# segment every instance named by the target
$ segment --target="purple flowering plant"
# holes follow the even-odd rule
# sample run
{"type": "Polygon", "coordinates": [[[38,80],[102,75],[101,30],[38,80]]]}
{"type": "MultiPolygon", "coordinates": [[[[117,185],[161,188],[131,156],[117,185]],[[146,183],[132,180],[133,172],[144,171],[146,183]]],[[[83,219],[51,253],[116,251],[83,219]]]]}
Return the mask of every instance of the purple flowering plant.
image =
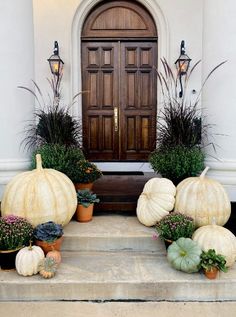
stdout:
{"type": "Polygon", "coordinates": [[[13,215],[6,215],[8,216],[1,217],[0,220],[0,250],[13,250],[23,246],[29,245],[29,241],[32,240],[33,236],[33,226],[24,218],[13,215]]]}
{"type": "Polygon", "coordinates": [[[180,237],[191,238],[193,233],[195,229],[194,222],[193,218],[190,217],[180,213],[181,212],[172,212],[161,219],[159,223],[156,226],[156,230],[161,239],[166,240],[170,240],[175,241],[179,239],[180,237]]]}

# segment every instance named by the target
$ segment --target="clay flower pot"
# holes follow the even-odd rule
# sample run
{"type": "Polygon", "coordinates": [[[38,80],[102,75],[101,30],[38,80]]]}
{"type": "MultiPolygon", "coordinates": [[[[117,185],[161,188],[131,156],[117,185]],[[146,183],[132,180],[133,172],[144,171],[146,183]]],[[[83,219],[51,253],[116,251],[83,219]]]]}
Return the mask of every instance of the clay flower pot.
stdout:
{"type": "Polygon", "coordinates": [[[217,269],[219,268],[213,267],[209,270],[204,270],[204,272],[205,276],[209,279],[215,279],[217,276],[219,270],[217,269]]]}
{"type": "Polygon", "coordinates": [[[77,183],[73,184],[75,185],[76,192],[77,190],[86,189],[90,189],[90,191],[93,187],[93,183],[77,183]]]}
{"type": "Polygon", "coordinates": [[[90,204],[87,208],[80,204],[78,204],[77,207],[75,215],[76,220],[79,222],[88,222],[92,220],[93,212],[93,210],[94,204],[90,204]]]}
{"type": "Polygon", "coordinates": [[[166,249],[167,250],[169,246],[173,243],[173,241],[168,239],[164,239],[164,241],[166,249]]]}
{"type": "Polygon", "coordinates": [[[62,242],[63,241],[63,237],[61,237],[52,242],[43,241],[39,240],[35,240],[35,243],[36,245],[41,247],[45,254],[45,255],[50,251],[51,251],[55,250],[60,251],[62,242]]]}

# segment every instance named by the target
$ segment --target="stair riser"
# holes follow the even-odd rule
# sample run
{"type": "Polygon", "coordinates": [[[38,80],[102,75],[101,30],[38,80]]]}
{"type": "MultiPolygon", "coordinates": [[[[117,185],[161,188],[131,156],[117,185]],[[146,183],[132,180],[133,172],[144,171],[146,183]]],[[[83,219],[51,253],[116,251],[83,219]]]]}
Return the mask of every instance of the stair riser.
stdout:
{"type": "Polygon", "coordinates": [[[236,301],[236,284],[232,285],[231,281],[226,281],[220,284],[215,285],[215,283],[177,283],[173,282],[167,283],[114,283],[106,282],[106,287],[104,287],[104,283],[76,283],[75,281],[72,283],[53,283],[37,284],[39,283],[5,284],[3,281],[0,286],[1,301],[8,300],[17,301],[29,301],[78,300],[133,300],[170,301],[220,301],[218,300],[236,301]]]}
{"type": "Polygon", "coordinates": [[[159,239],[153,241],[151,237],[116,237],[118,238],[112,237],[109,238],[105,237],[75,237],[65,236],[62,246],[62,251],[122,251],[127,250],[134,251],[147,252],[145,251],[152,252],[156,252],[159,254],[166,254],[166,250],[164,244],[164,242],[159,239]]]}

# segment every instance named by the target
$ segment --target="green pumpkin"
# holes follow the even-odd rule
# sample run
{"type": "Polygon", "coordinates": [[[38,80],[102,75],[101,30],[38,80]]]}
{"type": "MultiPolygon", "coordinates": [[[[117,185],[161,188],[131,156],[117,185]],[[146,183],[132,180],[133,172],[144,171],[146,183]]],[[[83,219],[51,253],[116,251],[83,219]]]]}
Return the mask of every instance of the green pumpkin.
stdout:
{"type": "Polygon", "coordinates": [[[188,273],[198,272],[198,266],[200,262],[200,256],[202,252],[201,248],[200,248],[196,242],[189,238],[185,238],[181,237],[176,241],[171,244],[168,248],[167,253],[167,258],[173,268],[188,273]]]}

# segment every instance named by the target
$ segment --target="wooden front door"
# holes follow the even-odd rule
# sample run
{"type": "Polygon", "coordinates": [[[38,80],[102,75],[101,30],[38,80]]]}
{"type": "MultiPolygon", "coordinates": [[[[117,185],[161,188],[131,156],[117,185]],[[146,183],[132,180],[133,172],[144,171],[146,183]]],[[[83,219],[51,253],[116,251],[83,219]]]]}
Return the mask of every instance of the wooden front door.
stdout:
{"type": "MultiPolygon", "coordinates": [[[[149,154],[155,147],[156,137],[156,77],[157,43],[156,38],[140,38],[140,33],[138,38],[122,36],[118,31],[115,38],[108,37],[98,38],[97,31],[92,30],[87,36],[84,36],[82,43],[82,73],[83,91],[88,91],[83,96],[83,103],[82,107],[83,115],[83,144],[87,158],[94,161],[98,160],[107,161],[143,161],[147,160],[149,154]],[[94,32],[96,39],[92,37],[94,32]]],[[[97,24],[103,24],[99,21],[96,25],[95,30],[99,29],[97,24]]],[[[124,25],[121,31],[124,32],[124,25]]],[[[87,24],[91,23],[91,18],[87,24]]]]}

